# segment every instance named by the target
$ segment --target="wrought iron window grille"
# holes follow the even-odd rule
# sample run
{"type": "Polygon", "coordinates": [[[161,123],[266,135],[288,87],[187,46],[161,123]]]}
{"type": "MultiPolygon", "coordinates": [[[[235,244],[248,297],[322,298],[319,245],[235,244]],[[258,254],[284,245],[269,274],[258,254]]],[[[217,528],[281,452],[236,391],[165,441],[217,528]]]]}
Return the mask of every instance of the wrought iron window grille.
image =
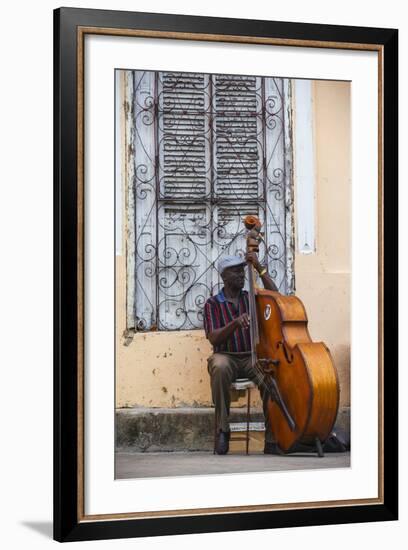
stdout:
{"type": "Polygon", "coordinates": [[[265,243],[260,250],[260,260],[266,265],[281,292],[290,293],[293,289],[293,203],[291,179],[291,153],[290,80],[266,77],[139,71],[126,71],[126,96],[128,100],[129,180],[128,191],[128,328],[133,327],[137,330],[174,330],[202,328],[202,312],[205,301],[223,286],[216,267],[219,257],[224,254],[244,255],[245,243],[242,219],[247,214],[257,214],[263,223],[265,243]]]}

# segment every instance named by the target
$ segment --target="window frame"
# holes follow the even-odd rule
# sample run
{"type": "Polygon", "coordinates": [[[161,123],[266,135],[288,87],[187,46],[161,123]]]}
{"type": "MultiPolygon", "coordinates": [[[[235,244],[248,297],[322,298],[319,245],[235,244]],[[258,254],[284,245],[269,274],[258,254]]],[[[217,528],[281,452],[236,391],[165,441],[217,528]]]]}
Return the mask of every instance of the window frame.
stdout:
{"type": "MultiPolygon", "coordinates": [[[[133,141],[133,129],[132,104],[134,95],[132,74],[135,70],[123,71],[124,77],[120,82],[121,86],[119,93],[124,107],[124,132],[125,152],[124,156],[125,168],[125,179],[126,213],[125,229],[127,275],[126,276],[126,314],[127,330],[132,331],[150,330],[171,331],[178,329],[159,328],[157,325],[147,329],[137,328],[136,303],[136,277],[135,273],[136,265],[135,259],[136,243],[135,215],[136,195],[134,183],[135,179],[135,166],[134,162],[135,148],[133,141]]],[[[282,108],[284,112],[283,119],[283,142],[284,152],[283,157],[284,167],[283,171],[284,211],[285,220],[284,228],[286,267],[284,275],[285,294],[293,294],[295,290],[295,272],[294,268],[295,252],[294,192],[293,157],[293,114],[294,104],[292,79],[282,78],[282,108]]],[[[202,329],[202,327],[191,327],[181,330],[191,330],[202,329]]],[[[266,207],[268,203],[265,196],[264,200],[266,207]]]]}

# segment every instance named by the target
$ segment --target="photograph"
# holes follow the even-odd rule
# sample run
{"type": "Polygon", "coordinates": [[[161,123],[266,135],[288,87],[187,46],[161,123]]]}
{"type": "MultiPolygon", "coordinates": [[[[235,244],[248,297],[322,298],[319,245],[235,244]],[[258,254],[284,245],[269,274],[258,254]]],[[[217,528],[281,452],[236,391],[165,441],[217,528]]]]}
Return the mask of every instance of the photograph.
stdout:
{"type": "Polygon", "coordinates": [[[61,8],[54,13],[55,226],[54,537],[60,541],[211,532],[393,520],[398,516],[396,392],[396,323],[396,135],[397,31],[393,29],[334,26],[164,14],[61,8]]]}
{"type": "Polygon", "coordinates": [[[174,476],[350,467],[350,300],[351,250],[351,139],[350,82],[247,75],[135,70],[115,70],[115,446],[115,475],[118,479],[143,477],[174,476]]]}
{"type": "Polygon", "coordinates": [[[408,24],[403,2],[301,2],[154,0],[83,0],[24,2],[3,7],[1,112],[2,144],[2,244],[2,364],[5,374],[2,396],[2,548],[46,550],[59,543],[74,543],[74,549],[188,550],[274,548],[297,550],[326,546],[333,550],[360,547],[376,550],[402,547],[408,536],[408,440],[404,437],[408,408],[403,392],[408,383],[404,344],[408,323],[403,313],[408,291],[401,281],[408,280],[408,216],[403,215],[408,196],[408,126],[408,75],[408,24]]]}

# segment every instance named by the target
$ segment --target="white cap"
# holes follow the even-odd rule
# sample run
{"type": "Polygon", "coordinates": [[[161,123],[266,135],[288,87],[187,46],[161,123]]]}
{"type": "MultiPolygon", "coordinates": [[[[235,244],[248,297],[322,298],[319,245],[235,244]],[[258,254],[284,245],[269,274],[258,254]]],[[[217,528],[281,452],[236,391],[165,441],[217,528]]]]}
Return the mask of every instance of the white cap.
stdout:
{"type": "Polygon", "coordinates": [[[246,265],[246,262],[242,257],[238,256],[223,256],[218,262],[218,270],[220,275],[222,274],[225,269],[241,265],[246,265]]]}

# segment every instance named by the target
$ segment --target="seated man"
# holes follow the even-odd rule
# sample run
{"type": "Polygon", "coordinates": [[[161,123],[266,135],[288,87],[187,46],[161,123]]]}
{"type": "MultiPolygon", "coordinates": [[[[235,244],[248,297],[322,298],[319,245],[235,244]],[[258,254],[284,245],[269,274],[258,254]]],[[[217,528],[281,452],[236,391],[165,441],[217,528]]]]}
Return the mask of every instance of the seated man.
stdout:
{"type": "MultiPolygon", "coordinates": [[[[204,308],[204,328],[208,339],[212,345],[214,352],[208,359],[208,369],[211,379],[212,398],[215,406],[216,429],[217,435],[215,448],[216,454],[226,454],[229,449],[230,432],[229,428],[230,388],[231,383],[238,378],[244,378],[255,379],[255,374],[251,365],[251,347],[249,325],[250,321],[249,312],[248,292],[243,289],[245,278],[245,260],[238,256],[223,256],[218,263],[218,270],[225,286],[218,294],[209,298],[206,302],[204,308]]],[[[263,408],[265,419],[265,441],[264,454],[279,454],[279,449],[273,438],[267,405],[270,397],[261,386],[260,391],[263,402],[263,408]]],[[[272,290],[277,290],[276,286],[269,275],[266,268],[260,264],[255,252],[248,252],[245,259],[252,263],[262,279],[265,289],[272,290]]]]}

